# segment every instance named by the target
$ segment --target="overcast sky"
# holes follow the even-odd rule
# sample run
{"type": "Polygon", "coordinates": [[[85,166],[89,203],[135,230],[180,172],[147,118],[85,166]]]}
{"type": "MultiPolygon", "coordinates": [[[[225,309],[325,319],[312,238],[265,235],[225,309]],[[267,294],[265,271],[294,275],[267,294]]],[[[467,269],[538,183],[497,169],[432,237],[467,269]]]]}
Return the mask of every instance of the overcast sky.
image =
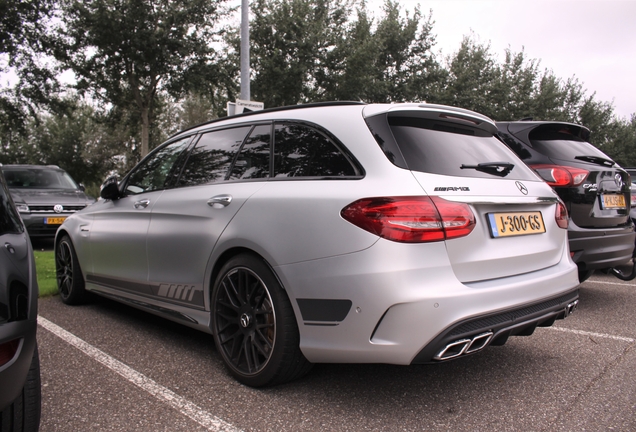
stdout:
{"type": "MultiPolygon", "coordinates": [[[[627,118],[636,113],[636,0],[398,0],[403,8],[412,11],[418,3],[425,14],[431,9],[434,22],[433,32],[437,40],[436,49],[441,51],[445,56],[457,51],[464,35],[474,34],[479,42],[490,43],[492,52],[503,57],[505,49],[509,47],[515,53],[524,50],[527,58],[540,60],[540,69],[551,69],[557,77],[564,79],[576,76],[590,95],[596,93],[597,100],[613,103],[616,116],[627,118]]],[[[369,10],[379,14],[384,0],[367,0],[369,10]]]]}

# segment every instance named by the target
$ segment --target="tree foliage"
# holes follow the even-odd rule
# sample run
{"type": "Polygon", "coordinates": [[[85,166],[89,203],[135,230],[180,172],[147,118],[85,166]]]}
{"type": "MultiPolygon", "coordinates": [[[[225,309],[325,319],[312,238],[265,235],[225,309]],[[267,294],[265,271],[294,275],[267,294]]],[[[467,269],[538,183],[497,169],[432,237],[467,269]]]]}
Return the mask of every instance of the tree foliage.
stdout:
{"type": "MultiPolygon", "coordinates": [[[[82,182],[95,184],[111,171],[125,172],[151,148],[179,130],[225,115],[226,104],[238,96],[240,75],[238,30],[220,27],[225,11],[222,0],[36,0],[23,2],[0,1],[0,55],[18,78],[15,87],[0,89],[0,163],[43,163],[60,165],[82,182]],[[76,89],[61,100],[55,71],[72,70],[76,89]],[[50,61],[53,53],[58,64],[50,61]]],[[[501,57],[472,34],[465,37],[456,51],[442,59],[435,49],[433,12],[423,13],[418,7],[408,12],[397,1],[387,0],[378,15],[371,15],[363,0],[254,0],[251,4],[251,98],[264,102],[267,108],[309,102],[335,100],[357,100],[380,103],[422,101],[452,105],[474,110],[498,120],[515,120],[528,117],[581,123],[592,130],[591,142],[624,166],[636,166],[636,114],[629,119],[617,119],[612,104],[597,100],[575,76],[563,79],[522,52],[505,51],[501,57]]]]}
{"type": "Polygon", "coordinates": [[[38,121],[32,120],[26,126],[29,133],[20,137],[19,145],[8,147],[0,157],[0,163],[6,164],[15,163],[48,165],[49,164],[61,166],[77,181],[87,184],[99,184],[103,179],[104,173],[116,169],[121,162],[121,155],[127,154],[123,143],[130,139],[129,129],[118,135],[116,128],[110,127],[104,114],[75,96],[71,96],[64,101],[65,110],[50,114],[43,113],[38,121]]]}
{"type": "Polygon", "coordinates": [[[19,135],[24,133],[27,119],[36,117],[39,109],[52,106],[59,109],[57,97],[58,85],[55,74],[43,59],[50,48],[49,25],[53,10],[53,0],[40,0],[20,1],[0,0],[0,73],[13,77],[14,84],[0,86],[0,139],[3,148],[19,139],[19,135]]]}
{"type": "Polygon", "coordinates": [[[77,78],[77,90],[90,92],[92,96],[117,106],[131,99],[139,112],[141,127],[141,155],[146,155],[149,149],[150,125],[158,92],[162,90],[174,95],[180,95],[186,88],[191,72],[204,70],[214,61],[214,51],[211,46],[214,39],[214,25],[219,17],[221,0],[68,0],[62,3],[63,15],[63,27],[56,52],[59,61],[74,72],[77,78]]]}
{"type": "MultiPolygon", "coordinates": [[[[328,0],[257,0],[251,25],[251,50],[254,77],[251,86],[255,98],[271,107],[326,100],[361,100],[369,102],[403,101],[426,97],[434,86],[440,71],[432,50],[435,42],[432,33],[432,16],[423,17],[418,8],[410,15],[404,13],[397,2],[386,1],[382,16],[376,20],[369,15],[363,3],[328,0]]],[[[235,46],[239,43],[234,39],[235,46]]]]}

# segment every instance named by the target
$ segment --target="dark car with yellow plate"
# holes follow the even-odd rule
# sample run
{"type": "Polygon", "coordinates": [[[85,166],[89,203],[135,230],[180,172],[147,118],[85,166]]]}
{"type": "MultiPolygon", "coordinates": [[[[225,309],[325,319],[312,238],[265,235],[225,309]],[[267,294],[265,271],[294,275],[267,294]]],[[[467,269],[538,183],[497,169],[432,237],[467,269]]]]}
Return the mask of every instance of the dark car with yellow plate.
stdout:
{"type": "Polygon", "coordinates": [[[48,237],[53,238],[58,228],[68,216],[84,208],[96,200],[85,194],[83,186],[77,184],[67,172],[57,166],[51,165],[42,166],[38,165],[3,165],[2,170],[14,202],[31,238],[40,237],[48,237]]]}
{"type": "Polygon", "coordinates": [[[587,128],[572,123],[528,121],[497,122],[500,138],[528,165],[553,188],[566,205],[570,218],[568,233],[570,252],[579,270],[580,282],[586,279],[596,270],[607,270],[628,263],[633,255],[635,234],[633,222],[630,217],[631,199],[629,174],[609,157],[589,142],[590,132],[587,128]]]}

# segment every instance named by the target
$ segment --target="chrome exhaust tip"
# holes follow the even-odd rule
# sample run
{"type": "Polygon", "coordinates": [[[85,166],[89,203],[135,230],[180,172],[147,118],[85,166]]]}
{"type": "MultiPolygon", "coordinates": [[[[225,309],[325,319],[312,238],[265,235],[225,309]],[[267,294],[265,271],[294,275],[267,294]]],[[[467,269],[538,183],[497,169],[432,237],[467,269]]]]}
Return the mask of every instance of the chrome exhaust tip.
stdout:
{"type": "Polygon", "coordinates": [[[565,317],[567,317],[576,311],[578,307],[579,301],[578,299],[570,303],[566,306],[565,313],[565,317]]]}
{"type": "Polygon", "coordinates": [[[487,332],[476,336],[473,338],[470,344],[467,348],[465,352],[467,354],[473,353],[478,351],[486,347],[492,338],[493,336],[493,332],[487,332]]]}
{"type": "Polygon", "coordinates": [[[443,348],[433,359],[440,361],[453,359],[465,354],[470,354],[481,350],[486,347],[493,337],[493,332],[489,331],[470,338],[461,339],[450,343],[443,348]]]}
{"type": "Polygon", "coordinates": [[[463,354],[468,346],[470,345],[471,341],[470,339],[462,339],[451,343],[445,346],[433,359],[436,360],[447,360],[452,359],[458,357],[463,354]]]}

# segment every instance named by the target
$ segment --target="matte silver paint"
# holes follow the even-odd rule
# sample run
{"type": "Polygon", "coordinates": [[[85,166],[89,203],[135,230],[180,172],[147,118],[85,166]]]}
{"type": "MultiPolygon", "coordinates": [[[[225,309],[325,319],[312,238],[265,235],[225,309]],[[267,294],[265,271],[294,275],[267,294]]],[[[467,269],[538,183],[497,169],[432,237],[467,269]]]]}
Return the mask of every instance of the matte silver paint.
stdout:
{"type": "MultiPolygon", "coordinates": [[[[428,115],[454,109],[418,104],[323,107],[261,113],[224,120],[192,130],[188,134],[233,124],[247,124],[274,119],[301,120],[323,127],[339,139],[366,170],[363,178],[343,180],[272,179],[226,182],[156,191],[98,203],[67,219],[57,235],[70,234],[87,281],[87,289],[209,332],[211,286],[223,255],[238,249],[257,253],[269,264],[290,298],[300,330],[300,345],[304,355],[312,362],[380,362],[408,365],[421,349],[447,327],[464,319],[540,301],[572,290],[578,285],[577,270],[569,255],[566,230],[557,227],[554,215],[558,197],[542,180],[518,182],[501,178],[461,178],[410,171],[391,165],[364,122],[364,113],[423,110],[428,115]],[[407,244],[386,241],[343,220],[339,213],[345,206],[361,198],[379,196],[413,196],[433,194],[451,201],[469,203],[478,223],[471,235],[443,242],[407,244]],[[487,230],[487,212],[541,211],[547,229],[545,234],[493,239],[487,230]],[[321,326],[305,322],[295,299],[350,300],[351,308],[344,320],[321,326]],[[117,286],[98,282],[104,276],[121,283],[117,286]]],[[[490,122],[482,116],[460,111],[482,122],[490,122]]]]}

